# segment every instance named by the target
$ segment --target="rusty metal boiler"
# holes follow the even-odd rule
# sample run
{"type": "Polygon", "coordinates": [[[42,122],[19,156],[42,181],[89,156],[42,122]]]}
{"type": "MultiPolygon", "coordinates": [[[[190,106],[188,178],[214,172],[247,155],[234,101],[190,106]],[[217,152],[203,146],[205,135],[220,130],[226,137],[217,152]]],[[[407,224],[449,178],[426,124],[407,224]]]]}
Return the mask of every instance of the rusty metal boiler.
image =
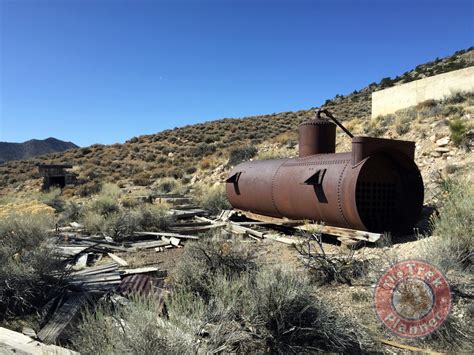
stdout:
{"type": "Polygon", "coordinates": [[[286,159],[250,161],[242,163],[233,168],[226,182],[226,194],[233,208],[273,217],[284,217],[292,219],[305,219],[333,226],[375,232],[384,232],[401,233],[411,230],[420,216],[424,193],[421,175],[414,161],[415,142],[366,137],[354,137],[326,110],[317,113],[317,118],[302,123],[299,127],[299,157],[286,159]],[[337,123],[352,139],[352,151],[347,153],[335,153],[337,123]],[[326,118],[321,118],[321,113],[325,113],[335,124],[326,118]]]}

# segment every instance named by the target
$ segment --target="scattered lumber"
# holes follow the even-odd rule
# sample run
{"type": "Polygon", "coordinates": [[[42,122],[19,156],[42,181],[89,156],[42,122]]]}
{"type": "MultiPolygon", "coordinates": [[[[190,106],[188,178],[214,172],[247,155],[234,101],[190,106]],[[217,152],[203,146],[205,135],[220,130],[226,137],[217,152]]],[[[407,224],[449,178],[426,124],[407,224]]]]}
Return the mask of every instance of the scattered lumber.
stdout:
{"type": "Polygon", "coordinates": [[[230,221],[228,223],[228,227],[231,231],[236,232],[242,234],[248,234],[262,239],[263,238],[265,233],[264,232],[260,232],[247,227],[242,226],[234,222],[230,221]]]}
{"type": "Polygon", "coordinates": [[[183,239],[198,240],[199,238],[200,237],[189,235],[185,235],[176,233],[162,232],[136,232],[133,234],[138,235],[145,235],[161,237],[174,237],[179,239],[183,239]]]}
{"type": "Polygon", "coordinates": [[[296,227],[296,229],[307,231],[318,230],[322,232],[320,233],[341,237],[347,239],[354,239],[373,243],[377,241],[384,236],[382,234],[356,230],[345,228],[316,224],[311,224],[307,223],[307,224],[300,226],[296,227]]]}
{"type": "Polygon", "coordinates": [[[383,237],[383,234],[356,230],[346,228],[336,227],[312,223],[308,223],[308,221],[300,220],[291,220],[284,218],[278,218],[265,216],[245,211],[240,211],[238,212],[247,218],[257,221],[234,222],[240,226],[249,225],[257,225],[261,224],[268,225],[279,225],[290,226],[297,230],[310,232],[317,231],[330,236],[335,236],[342,243],[349,246],[353,246],[362,241],[372,243],[376,242],[383,237]]]}
{"type": "Polygon", "coordinates": [[[128,266],[128,263],[123,259],[116,255],[112,253],[107,253],[107,255],[119,265],[122,266],[128,266]]]}
{"type": "Polygon", "coordinates": [[[214,223],[202,226],[179,227],[171,227],[170,230],[175,232],[190,233],[199,233],[208,231],[212,229],[217,228],[224,227],[226,223],[222,222],[217,222],[219,223],[214,223]]]}
{"type": "Polygon", "coordinates": [[[302,244],[300,243],[303,242],[296,238],[292,238],[286,237],[276,234],[264,234],[264,238],[269,239],[282,243],[290,245],[302,244]]]}
{"type": "Polygon", "coordinates": [[[138,268],[122,270],[119,272],[124,275],[141,274],[153,272],[158,272],[160,268],[156,267],[140,267],[142,268],[138,268]]]}
{"type": "Polygon", "coordinates": [[[181,210],[173,209],[172,208],[171,213],[176,219],[184,219],[193,217],[198,216],[206,215],[209,213],[205,210],[201,209],[197,209],[181,210]]]}
{"type": "Polygon", "coordinates": [[[161,240],[157,240],[155,241],[148,241],[131,243],[130,245],[131,249],[135,250],[144,249],[149,249],[159,247],[161,247],[169,244],[168,242],[161,240]]]}
{"type": "Polygon", "coordinates": [[[117,270],[117,266],[116,263],[108,263],[110,264],[106,264],[98,266],[87,268],[87,269],[75,272],[72,275],[72,277],[88,276],[93,275],[110,272],[117,270]]]}
{"type": "Polygon", "coordinates": [[[71,321],[86,301],[86,297],[84,293],[77,293],[70,295],[60,308],[55,312],[50,320],[39,332],[37,336],[40,340],[44,342],[49,344],[54,343],[61,333],[71,321]]]}
{"type": "Polygon", "coordinates": [[[238,210],[237,211],[238,213],[248,218],[248,219],[258,221],[265,222],[268,224],[303,224],[308,221],[302,220],[291,220],[287,218],[280,218],[267,216],[254,213],[248,211],[238,210]]]}
{"type": "Polygon", "coordinates": [[[33,339],[23,334],[1,327],[0,328],[0,353],[8,355],[25,354],[31,355],[44,354],[67,355],[80,355],[76,352],[68,349],[53,345],[47,345],[33,339]]]}
{"type": "Polygon", "coordinates": [[[82,252],[88,248],[87,246],[58,246],[57,249],[56,249],[61,256],[69,257],[73,257],[80,254],[82,252]]]}

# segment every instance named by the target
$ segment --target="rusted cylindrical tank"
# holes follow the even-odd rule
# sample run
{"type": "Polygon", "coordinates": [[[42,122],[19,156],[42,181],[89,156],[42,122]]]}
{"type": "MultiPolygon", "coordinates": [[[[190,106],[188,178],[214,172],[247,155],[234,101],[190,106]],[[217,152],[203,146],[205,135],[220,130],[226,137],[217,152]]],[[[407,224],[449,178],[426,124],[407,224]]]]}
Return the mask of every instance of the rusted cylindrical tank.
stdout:
{"type": "Polygon", "coordinates": [[[299,127],[299,157],[304,157],[316,154],[322,154],[335,153],[336,135],[336,125],[328,120],[318,119],[314,119],[303,122],[299,127]]]}
{"type": "MultiPolygon", "coordinates": [[[[286,217],[292,219],[306,219],[334,226],[376,232],[389,231],[395,233],[409,231],[419,218],[423,201],[423,184],[421,175],[414,161],[414,142],[364,137],[352,137],[352,152],[346,153],[318,154],[306,155],[307,150],[303,149],[303,157],[273,160],[251,161],[240,164],[232,170],[227,180],[226,191],[228,199],[234,208],[272,217],[286,217]]],[[[304,132],[305,139],[311,135],[304,132]]]]}

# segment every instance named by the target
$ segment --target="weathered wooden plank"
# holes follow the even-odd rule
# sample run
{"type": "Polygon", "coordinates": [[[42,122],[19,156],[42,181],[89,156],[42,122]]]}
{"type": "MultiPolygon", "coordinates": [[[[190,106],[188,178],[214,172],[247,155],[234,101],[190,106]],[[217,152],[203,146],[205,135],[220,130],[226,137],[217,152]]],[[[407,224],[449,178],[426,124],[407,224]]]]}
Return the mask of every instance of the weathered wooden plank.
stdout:
{"type": "Polygon", "coordinates": [[[84,246],[58,246],[56,249],[61,255],[69,257],[75,256],[79,254],[88,248],[87,246],[83,247],[84,246]]]}
{"type": "Polygon", "coordinates": [[[133,249],[146,249],[159,247],[167,245],[168,243],[164,241],[160,240],[155,240],[157,241],[151,241],[141,242],[131,243],[130,246],[133,249]]]}
{"type": "Polygon", "coordinates": [[[287,223],[303,224],[308,221],[302,220],[291,220],[287,218],[281,218],[266,216],[250,212],[249,211],[237,210],[239,213],[250,219],[262,222],[266,222],[272,224],[289,224],[287,223]]]}
{"type": "Polygon", "coordinates": [[[430,350],[403,344],[393,341],[383,339],[379,339],[380,342],[384,344],[402,349],[411,351],[416,352],[422,354],[441,355],[445,353],[436,352],[431,350],[430,350]]]}
{"type": "Polygon", "coordinates": [[[356,230],[345,228],[329,226],[325,225],[313,224],[306,224],[301,226],[296,227],[296,229],[307,231],[312,231],[317,230],[324,234],[335,235],[333,236],[343,237],[347,238],[360,240],[373,243],[377,241],[384,236],[382,234],[356,230]]]}
{"type": "Polygon", "coordinates": [[[171,213],[175,218],[180,219],[189,218],[202,215],[206,215],[208,212],[202,209],[182,210],[177,210],[173,209],[172,211],[171,209],[171,213]]]}
{"type": "Polygon", "coordinates": [[[77,352],[57,346],[44,344],[29,337],[23,334],[15,332],[6,328],[0,327],[0,354],[11,355],[25,354],[32,355],[80,355],[77,352]]]}
{"type": "Polygon", "coordinates": [[[118,280],[120,280],[120,274],[118,273],[104,273],[106,274],[102,274],[87,276],[77,277],[70,280],[69,283],[75,285],[79,284],[100,283],[109,283],[118,280]]]}
{"type": "Polygon", "coordinates": [[[53,315],[49,322],[39,331],[38,335],[38,339],[46,343],[54,343],[58,337],[65,328],[71,321],[76,314],[85,302],[87,297],[82,293],[77,293],[71,295],[64,303],[53,315]]]}
{"type": "Polygon", "coordinates": [[[124,275],[139,274],[144,273],[155,272],[159,271],[159,268],[157,267],[141,267],[143,268],[138,268],[122,270],[119,272],[124,275]]]}
{"type": "Polygon", "coordinates": [[[289,245],[294,245],[301,244],[302,241],[296,238],[292,238],[286,237],[276,234],[264,234],[263,238],[268,239],[269,239],[282,243],[289,245]]]}
{"type": "Polygon", "coordinates": [[[125,260],[118,256],[112,253],[107,253],[108,256],[112,259],[118,264],[121,266],[128,266],[128,264],[125,260]]]}
{"type": "Polygon", "coordinates": [[[223,227],[227,224],[224,222],[220,222],[218,223],[214,223],[203,226],[180,227],[174,227],[170,228],[171,231],[185,233],[198,233],[208,231],[212,229],[217,228],[223,227]]]}
{"type": "Polygon", "coordinates": [[[185,235],[176,233],[166,232],[136,232],[133,234],[142,235],[158,236],[163,237],[173,237],[181,239],[199,240],[199,237],[190,235],[185,235]]]}
{"type": "Polygon", "coordinates": [[[109,263],[107,264],[101,265],[84,269],[80,271],[74,272],[71,276],[91,275],[109,272],[111,272],[117,269],[117,264],[115,263],[109,263]]]}
{"type": "Polygon", "coordinates": [[[239,225],[234,222],[230,221],[227,224],[228,227],[232,230],[245,232],[245,233],[261,238],[263,238],[265,233],[263,232],[257,231],[250,228],[239,225]]]}
{"type": "Polygon", "coordinates": [[[199,226],[203,226],[211,224],[210,222],[204,221],[193,221],[189,222],[184,222],[171,224],[170,227],[188,227],[199,226]]]}
{"type": "Polygon", "coordinates": [[[306,223],[309,221],[299,220],[291,220],[283,218],[278,218],[265,216],[245,211],[238,211],[248,218],[261,222],[267,222],[272,224],[293,225],[302,224],[299,226],[294,227],[299,230],[311,231],[316,230],[320,231],[321,233],[341,237],[349,237],[349,238],[361,240],[369,242],[375,242],[382,238],[384,234],[356,230],[312,223],[306,223]]]}

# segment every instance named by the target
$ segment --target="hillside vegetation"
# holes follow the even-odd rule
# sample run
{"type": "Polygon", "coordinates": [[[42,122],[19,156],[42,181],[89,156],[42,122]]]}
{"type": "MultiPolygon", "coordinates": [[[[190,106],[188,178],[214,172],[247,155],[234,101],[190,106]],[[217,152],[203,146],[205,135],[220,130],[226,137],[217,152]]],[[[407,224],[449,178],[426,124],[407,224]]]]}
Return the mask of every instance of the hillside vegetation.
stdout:
{"type": "MultiPolygon", "coordinates": [[[[35,166],[39,163],[70,163],[75,165],[79,184],[71,193],[84,196],[97,192],[102,182],[114,182],[122,186],[150,186],[163,177],[181,179],[184,184],[195,181],[199,176],[205,176],[210,174],[198,174],[211,170],[215,173],[222,173],[226,168],[230,155],[234,154],[244,147],[255,147],[268,144],[277,144],[282,153],[286,153],[286,147],[293,149],[296,145],[296,133],[298,124],[314,116],[314,108],[292,112],[286,112],[236,119],[229,118],[167,130],[156,134],[134,137],[123,144],[105,145],[96,144],[89,147],[75,149],[22,161],[13,161],[0,165],[0,189],[23,191],[40,188],[40,180],[35,166]]],[[[378,83],[372,83],[363,89],[344,96],[337,94],[335,98],[326,101],[322,107],[327,108],[337,117],[347,122],[351,120],[350,126],[368,125],[369,129],[364,128],[361,133],[369,135],[377,132],[370,131],[371,93],[377,90],[433,75],[474,65],[474,48],[457,52],[451,56],[424,64],[395,78],[384,78],[378,83]]],[[[271,157],[274,153],[268,154],[268,150],[263,146],[263,152],[259,152],[259,157],[271,157]]]]}

